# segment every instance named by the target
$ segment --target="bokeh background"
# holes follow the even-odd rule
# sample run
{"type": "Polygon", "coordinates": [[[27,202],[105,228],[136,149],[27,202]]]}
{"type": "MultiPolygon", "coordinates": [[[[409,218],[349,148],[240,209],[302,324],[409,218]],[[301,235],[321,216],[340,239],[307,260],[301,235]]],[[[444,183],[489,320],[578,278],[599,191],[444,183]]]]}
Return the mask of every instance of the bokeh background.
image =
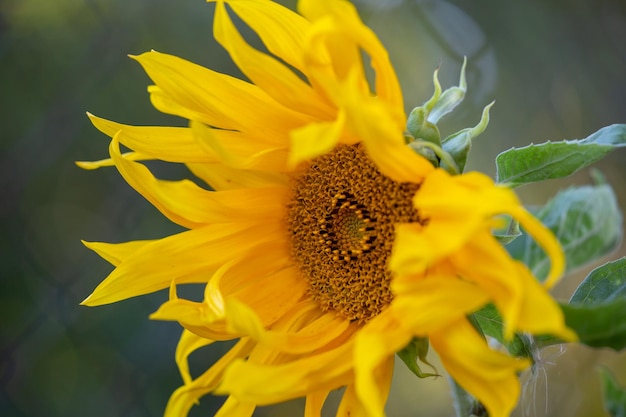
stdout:
{"type": "MultiPolygon", "coordinates": [[[[184,121],[157,113],[149,104],[146,87],[150,82],[137,64],[125,56],[153,49],[174,54],[224,72],[240,74],[211,37],[212,6],[201,0],[3,0],[0,4],[0,213],[2,224],[0,238],[0,415],[8,417],[115,416],[161,416],[169,395],[181,382],[172,357],[180,330],[176,323],[154,322],[147,318],[167,296],[163,292],[99,308],[79,307],[79,303],[112,268],[81,245],[80,239],[112,242],[160,237],[179,231],[123,182],[115,170],[82,171],[73,164],[77,160],[97,160],[107,156],[108,139],[90,126],[85,111],[128,124],[184,125],[184,121]]],[[[506,148],[549,140],[581,138],[608,124],[626,122],[626,2],[622,0],[527,0],[518,2],[443,0],[363,0],[356,2],[364,18],[388,48],[404,88],[407,106],[419,105],[432,95],[432,72],[440,64],[443,87],[456,83],[463,56],[468,56],[468,100],[444,126],[444,134],[477,123],[483,106],[495,99],[490,127],[477,141],[469,168],[495,174],[494,157],[506,148]]],[[[524,375],[524,397],[529,405],[516,411],[518,416],[603,416],[597,367],[604,363],[626,385],[626,355],[607,351],[596,352],[576,345],[543,350],[540,366],[524,375]]],[[[388,410],[390,416],[453,416],[452,406],[445,379],[418,380],[398,366],[388,410]]],[[[541,204],[564,185],[589,183],[587,171],[568,179],[521,188],[520,193],[527,204],[541,204]]],[[[626,208],[624,150],[617,151],[597,165],[615,187],[621,206],[626,208]]],[[[555,289],[556,296],[565,300],[592,266],[570,275],[555,289]]],[[[227,349],[218,345],[191,358],[199,370],[227,349]]],[[[301,415],[298,402],[260,410],[259,415],[301,415]]],[[[211,415],[220,404],[220,398],[206,397],[191,416],[211,415]]],[[[161,178],[179,178],[186,173],[178,167],[156,165],[161,178]]],[[[623,247],[609,257],[624,256],[623,247]]]]}

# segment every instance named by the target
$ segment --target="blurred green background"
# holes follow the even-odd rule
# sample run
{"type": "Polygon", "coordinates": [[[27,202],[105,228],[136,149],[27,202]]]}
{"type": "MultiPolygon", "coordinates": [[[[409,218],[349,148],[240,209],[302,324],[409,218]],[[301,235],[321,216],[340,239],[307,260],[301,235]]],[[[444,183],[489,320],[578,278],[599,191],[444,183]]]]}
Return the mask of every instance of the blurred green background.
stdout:
{"type": "MultiPolygon", "coordinates": [[[[153,49],[172,53],[220,71],[240,74],[211,38],[212,6],[200,0],[3,0],[0,4],[0,153],[2,278],[0,282],[0,415],[9,417],[106,416],[160,416],[170,393],[181,383],[172,355],[181,329],[174,323],[153,322],[146,319],[166,298],[165,292],[94,309],[78,305],[112,268],[81,245],[80,239],[112,242],[160,237],[179,231],[125,184],[113,168],[87,172],[75,167],[74,161],[106,158],[108,139],[91,127],[84,111],[125,123],[184,125],[184,121],[160,114],[151,108],[145,88],[150,82],[137,64],[125,56],[153,49]]],[[[440,64],[443,87],[456,83],[463,56],[468,56],[468,100],[446,124],[443,134],[477,123],[483,106],[495,99],[490,127],[477,141],[469,168],[494,174],[493,157],[509,147],[548,140],[581,138],[608,124],[626,122],[626,2],[622,0],[530,0],[513,2],[444,0],[362,0],[357,3],[363,17],[388,48],[404,88],[407,110],[431,97],[433,70],[440,64]]],[[[597,364],[607,364],[626,385],[626,356],[607,351],[597,352],[572,345],[542,352],[543,361],[535,373],[524,374],[524,397],[535,404],[516,411],[519,416],[602,416],[597,364]]],[[[415,380],[399,366],[389,405],[389,416],[451,416],[453,412],[445,380],[415,380]]],[[[626,207],[624,151],[617,151],[598,165],[615,187],[622,207],[626,207]]],[[[566,184],[590,182],[585,171],[565,181],[555,181],[519,190],[526,203],[539,205],[566,184]]],[[[566,300],[588,269],[573,274],[556,288],[556,296],[566,300]]],[[[200,370],[226,350],[218,345],[191,358],[200,370]]],[[[212,415],[222,400],[208,396],[190,415],[212,415]]],[[[265,415],[300,415],[298,402],[260,411],[265,415]]],[[[156,164],[160,176],[175,179],[185,174],[181,168],[156,164]]],[[[622,248],[610,258],[624,255],[622,248]]]]}

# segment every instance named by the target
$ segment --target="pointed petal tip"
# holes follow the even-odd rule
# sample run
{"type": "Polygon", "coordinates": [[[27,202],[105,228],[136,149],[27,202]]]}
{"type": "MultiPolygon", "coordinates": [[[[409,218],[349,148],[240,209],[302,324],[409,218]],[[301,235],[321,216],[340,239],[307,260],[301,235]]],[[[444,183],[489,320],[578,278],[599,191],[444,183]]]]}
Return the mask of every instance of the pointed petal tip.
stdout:
{"type": "Polygon", "coordinates": [[[93,163],[94,162],[86,161],[74,161],[75,165],[80,168],[86,170],[94,170],[98,168],[100,167],[98,165],[93,163]]]}
{"type": "Polygon", "coordinates": [[[90,307],[94,306],[91,299],[93,294],[94,293],[92,293],[79,303],[79,305],[84,306],[90,307]]]}

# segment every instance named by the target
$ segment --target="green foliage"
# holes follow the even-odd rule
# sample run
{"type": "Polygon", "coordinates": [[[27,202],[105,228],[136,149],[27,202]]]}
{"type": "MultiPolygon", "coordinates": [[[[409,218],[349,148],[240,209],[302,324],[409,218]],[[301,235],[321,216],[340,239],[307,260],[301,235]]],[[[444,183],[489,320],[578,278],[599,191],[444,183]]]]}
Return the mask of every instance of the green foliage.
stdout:
{"type": "Polygon", "coordinates": [[[499,313],[493,304],[489,304],[477,312],[473,314],[474,321],[480,328],[484,334],[484,335],[492,337],[505,346],[511,355],[530,357],[528,347],[523,338],[516,334],[511,341],[506,341],[503,336],[503,322],[499,313]]]}
{"type": "MultiPolygon", "coordinates": [[[[599,258],[613,250],[620,243],[622,236],[621,228],[622,218],[612,187],[603,183],[602,185],[588,186],[570,188],[561,192],[535,213],[539,220],[551,229],[561,244],[565,253],[568,270],[574,269],[599,258]]],[[[525,234],[510,244],[507,248],[513,257],[525,263],[540,280],[544,279],[549,269],[549,260],[542,248],[537,245],[529,236],[525,234]]]]}
{"type": "Polygon", "coordinates": [[[536,145],[531,145],[521,148],[513,148],[498,155],[496,159],[497,173],[497,182],[515,186],[540,181],[565,177],[599,160],[616,147],[626,146],[626,124],[615,124],[601,129],[584,139],[558,142],[548,142],[536,145]]]}
{"type": "Polygon", "coordinates": [[[612,374],[607,369],[601,368],[600,371],[602,382],[602,386],[604,401],[604,406],[610,417],[626,417],[626,389],[619,386],[612,374]]]}
{"type": "Polygon", "coordinates": [[[579,336],[582,343],[594,347],[609,347],[616,350],[620,350],[626,347],[626,258],[622,258],[614,262],[608,263],[592,271],[579,286],[570,300],[570,304],[562,306],[568,326],[575,330],[579,336]]]}
{"type": "Polygon", "coordinates": [[[571,304],[565,304],[561,305],[565,318],[566,324],[578,334],[580,342],[588,346],[597,348],[608,347],[618,351],[626,347],[626,297],[614,302],[591,305],[571,304]]]}
{"type": "Polygon", "coordinates": [[[571,298],[569,303],[584,304],[593,304],[610,302],[622,298],[626,298],[626,258],[624,258],[606,264],[592,271],[579,286],[571,298]]]}

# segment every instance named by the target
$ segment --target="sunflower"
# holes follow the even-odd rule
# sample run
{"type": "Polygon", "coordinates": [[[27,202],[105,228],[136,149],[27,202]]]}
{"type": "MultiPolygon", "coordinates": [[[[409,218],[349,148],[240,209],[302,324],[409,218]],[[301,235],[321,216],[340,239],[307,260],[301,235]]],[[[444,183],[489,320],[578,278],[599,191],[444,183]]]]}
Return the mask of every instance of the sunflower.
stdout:
{"type": "Polygon", "coordinates": [[[184,329],[175,355],[184,384],[172,394],[165,415],[185,416],[196,401],[208,393],[228,396],[217,415],[250,416],[257,407],[305,396],[305,416],[318,416],[330,390],[345,387],[337,415],[383,416],[396,353],[417,338],[428,341],[453,379],[482,402],[492,417],[507,416],[516,404],[520,388],[516,374],[530,363],[491,348],[467,317],[488,304],[495,305],[504,321],[504,336],[509,339],[517,332],[557,335],[566,340],[576,339],[546,289],[562,274],[565,257],[552,234],[525,210],[511,190],[476,172],[452,175],[415,151],[415,139],[407,138],[403,97],[386,51],[373,32],[362,23],[352,5],[342,0],[300,0],[298,14],[267,0],[217,0],[213,34],[249,81],[218,73],[176,57],[152,51],[135,57],[156,85],[149,87],[152,104],[160,111],[190,120],[188,127],[140,127],[121,124],[89,115],[95,127],[111,137],[109,159],[79,165],[89,169],[114,165],[127,182],[171,220],[189,230],[165,238],[116,244],[85,242],[116,268],[82,304],[93,307],[169,288],[169,299],[150,317],[179,322],[184,329]],[[491,233],[499,215],[514,217],[548,253],[552,266],[543,286],[525,266],[512,259],[491,233]],[[238,340],[231,349],[197,378],[191,378],[187,359],[192,352],[216,341],[238,340]],[[143,163],[146,159],[185,164],[208,188],[190,180],[168,181],[157,179],[143,163]],[[256,50],[243,38],[231,19],[235,14],[257,34],[267,50],[256,50]],[[177,285],[206,283],[203,302],[178,298],[177,285]],[[368,83],[363,56],[367,55],[376,79],[368,83]],[[122,154],[121,144],[132,151],[122,154]]]}

